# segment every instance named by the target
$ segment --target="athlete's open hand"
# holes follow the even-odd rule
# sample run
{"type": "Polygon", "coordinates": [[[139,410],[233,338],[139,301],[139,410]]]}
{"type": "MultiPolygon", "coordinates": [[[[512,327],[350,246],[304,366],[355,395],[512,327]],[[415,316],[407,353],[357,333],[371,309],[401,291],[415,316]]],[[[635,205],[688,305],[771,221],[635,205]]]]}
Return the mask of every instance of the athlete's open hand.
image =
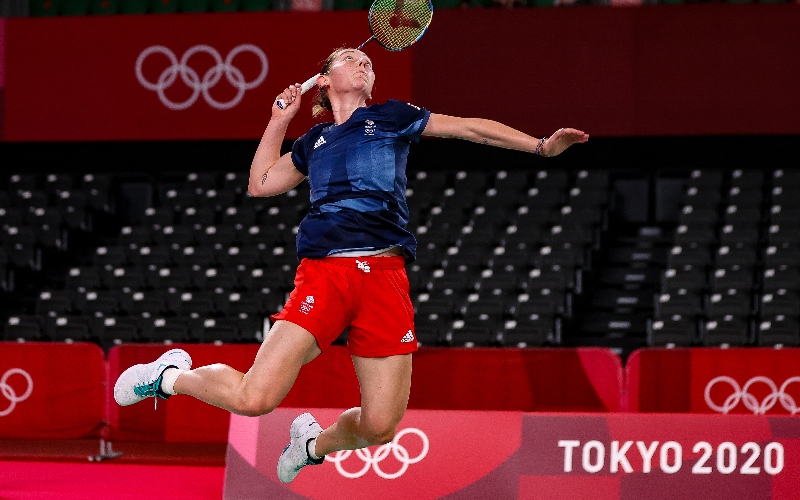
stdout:
{"type": "Polygon", "coordinates": [[[300,83],[295,83],[297,84],[291,85],[275,98],[272,108],[272,118],[281,118],[292,119],[298,111],[300,107],[302,95],[300,83]],[[277,103],[278,100],[282,100],[285,105],[283,110],[277,103]]]}
{"type": "Polygon", "coordinates": [[[577,143],[584,143],[588,141],[589,135],[582,131],[570,128],[562,128],[557,131],[544,142],[541,152],[543,156],[550,157],[559,155],[570,146],[577,143]]]}

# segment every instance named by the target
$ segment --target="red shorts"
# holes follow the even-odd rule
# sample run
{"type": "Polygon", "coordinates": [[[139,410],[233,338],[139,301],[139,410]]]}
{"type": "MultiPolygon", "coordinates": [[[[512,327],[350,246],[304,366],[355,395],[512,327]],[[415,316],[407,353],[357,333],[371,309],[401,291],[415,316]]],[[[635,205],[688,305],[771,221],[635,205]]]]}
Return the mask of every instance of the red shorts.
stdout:
{"type": "Polygon", "coordinates": [[[321,259],[303,259],[298,267],[294,283],[295,287],[282,311],[270,317],[273,321],[286,320],[302,327],[314,335],[320,348],[324,350],[347,328],[348,332],[347,346],[351,354],[364,357],[381,357],[411,353],[417,350],[417,341],[414,333],[413,308],[409,295],[409,284],[404,265],[404,258],[400,256],[386,257],[329,257],[321,259]]]}

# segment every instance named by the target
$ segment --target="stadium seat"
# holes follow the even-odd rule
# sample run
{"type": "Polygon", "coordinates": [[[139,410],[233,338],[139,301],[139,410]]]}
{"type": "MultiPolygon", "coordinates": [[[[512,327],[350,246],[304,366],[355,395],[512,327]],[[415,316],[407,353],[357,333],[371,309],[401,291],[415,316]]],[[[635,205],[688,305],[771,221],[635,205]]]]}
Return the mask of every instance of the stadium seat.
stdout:
{"type": "Polygon", "coordinates": [[[712,269],[710,273],[710,289],[713,291],[721,291],[729,289],[736,289],[745,291],[749,291],[756,287],[756,284],[753,267],[749,266],[732,265],[727,267],[712,269]]]}
{"type": "Polygon", "coordinates": [[[769,293],[774,292],[780,289],[797,289],[800,285],[800,268],[786,264],[775,267],[765,268],[761,274],[761,285],[765,293],[769,293]]]}
{"type": "Polygon", "coordinates": [[[739,207],[736,205],[729,205],[724,210],[722,219],[724,224],[739,225],[749,225],[756,226],[761,222],[762,216],[761,207],[739,207]]]}
{"type": "Polygon", "coordinates": [[[8,227],[18,227],[24,223],[24,211],[20,208],[8,206],[10,207],[0,207],[0,228],[6,229],[8,227]]]}
{"type": "Polygon", "coordinates": [[[780,245],[770,245],[763,249],[764,264],[766,267],[775,268],[783,265],[790,266],[800,266],[800,245],[789,243],[785,243],[780,245]]]}
{"type": "Polygon", "coordinates": [[[94,264],[102,268],[113,268],[126,266],[129,263],[128,258],[128,251],[126,248],[117,246],[108,247],[104,246],[96,247],[94,258],[94,264]]]}
{"type": "Polygon", "coordinates": [[[120,0],[120,14],[143,14],[148,12],[149,6],[149,0],[120,0]]]}
{"type": "Polygon", "coordinates": [[[58,316],[54,317],[47,317],[43,319],[44,329],[46,337],[54,341],[67,342],[82,342],[91,340],[89,324],[86,318],[78,316],[58,316]]]}
{"type": "Polygon", "coordinates": [[[163,267],[147,271],[147,279],[146,277],[147,286],[157,290],[167,290],[171,292],[179,292],[187,289],[192,286],[192,282],[190,270],[184,267],[163,267]]]}
{"type": "Polygon", "coordinates": [[[560,328],[561,320],[552,316],[533,313],[526,316],[517,316],[515,319],[506,321],[502,333],[500,337],[500,341],[503,346],[524,348],[525,347],[535,347],[547,344],[552,345],[558,345],[560,342],[560,328]]]}
{"type": "Polygon", "coordinates": [[[139,290],[131,293],[122,295],[120,302],[120,307],[122,311],[132,316],[147,318],[161,316],[167,312],[167,300],[168,292],[164,290],[139,290]]]}
{"type": "Polygon", "coordinates": [[[153,237],[150,228],[142,226],[125,226],[121,228],[118,240],[119,244],[129,249],[136,250],[142,246],[150,246],[153,242],[153,237]]]}
{"type": "Polygon", "coordinates": [[[684,289],[679,289],[668,293],[657,294],[654,307],[654,317],[658,319],[665,319],[677,315],[688,318],[692,318],[703,314],[703,297],[700,293],[684,289]]]}
{"type": "Polygon", "coordinates": [[[456,347],[486,347],[492,345],[496,342],[496,334],[491,330],[487,328],[479,326],[466,326],[463,321],[456,321],[453,329],[445,336],[444,340],[448,345],[456,347]]]}
{"type": "MultiPolygon", "coordinates": [[[[113,180],[110,174],[87,173],[81,178],[80,188],[81,192],[85,195],[91,208],[101,212],[113,213],[115,210],[115,201],[112,195],[112,188],[113,180]]],[[[146,11],[146,0],[120,0],[120,13],[140,13],[135,7],[141,4],[141,14],[146,11]]]]}
{"type": "Polygon", "coordinates": [[[180,0],[180,12],[190,13],[207,12],[210,6],[210,0],[180,0]]]}
{"type": "Polygon", "coordinates": [[[120,9],[121,0],[90,0],[89,5],[89,12],[93,15],[107,15],[119,13],[120,9]]]}
{"type": "Polygon", "coordinates": [[[800,345],[800,322],[796,316],[792,317],[784,315],[777,315],[777,316],[762,318],[758,324],[757,339],[757,345],[762,346],[781,346],[794,347],[800,345]]]}
{"type": "Polygon", "coordinates": [[[69,269],[68,273],[65,279],[65,285],[67,289],[82,292],[100,288],[102,285],[100,274],[98,269],[93,267],[74,267],[69,269]]]}
{"type": "Polygon", "coordinates": [[[167,245],[154,245],[152,246],[143,246],[134,251],[125,252],[130,256],[130,262],[143,269],[147,269],[167,267],[173,264],[172,253],[167,245]]]}
{"type": "Polygon", "coordinates": [[[702,343],[706,346],[717,346],[721,345],[742,346],[747,345],[751,340],[753,334],[751,321],[744,317],[732,315],[725,315],[723,316],[710,318],[702,323],[702,343]]]}
{"type": "Polygon", "coordinates": [[[514,193],[518,194],[528,190],[528,172],[523,170],[500,170],[495,175],[493,181],[494,188],[501,194],[501,198],[514,202],[515,196],[504,196],[508,193],[514,193]]]}
{"type": "Polygon", "coordinates": [[[734,243],[728,244],[721,240],[721,246],[715,250],[714,263],[716,267],[746,266],[750,267],[755,266],[758,262],[759,247],[754,243],[734,243]]]}
{"type": "Polygon", "coordinates": [[[717,290],[707,295],[704,309],[705,314],[709,317],[729,315],[747,316],[754,311],[753,298],[749,290],[725,289],[727,290],[717,290]]]}
{"type": "Polygon", "coordinates": [[[73,298],[71,293],[66,290],[48,290],[40,292],[36,302],[36,314],[43,316],[53,316],[70,314],[74,308],[73,298]]]}
{"type": "Polygon", "coordinates": [[[119,312],[121,299],[123,295],[121,292],[114,290],[107,290],[99,291],[91,290],[77,295],[75,302],[75,307],[81,313],[88,316],[111,316],[115,315],[119,312]]]}
{"type": "Polygon", "coordinates": [[[754,245],[758,243],[760,235],[760,227],[756,224],[737,225],[727,224],[720,228],[719,237],[719,243],[724,246],[733,246],[739,244],[750,245],[754,245]]]}
{"type": "Polygon", "coordinates": [[[41,321],[39,316],[20,314],[16,314],[8,317],[5,323],[4,330],[4,340],[13,341],[21,340],[26,341],[45,341],[50,339],[46,337],[42,327],[41,321]]]}
{"type": "Polygon", "coordinates": [[[222,212],[219,225],[227,227],[233,227],[238,233],[256,224],[256,212],[251,210],[245,210],[240,207],[232,206],[227,208],[222,212]]]}
{"type": "Polygon", "coordinates": [[[757,209],[761,205],[763,197],[762,192],[759,185],[757,188],[746,186],[732,186],[727,193],[727,205],[736,205],[741,207],[757,209]]]}
{"type": "Polygon", "coordinates": [[[226,269],[213,267],[201,268],[192,271],[192,284],[196,289],[214,291],[220,293],[216,290],[231,291],[238,285],[237,276],[232,272],[226,269]]]}
{"type": "Polygon", "coordinates": [[[51,17],[59,14],[61,0],[34,0],[29,3],[29,9],[31,17],[51,17]]]}
{"type": "Polygon", "coordinates": [[[145,288],[147,282],[143,270],[137,267],[127,266],[129,267],[119,267],[106,270],[100,270],[100,274],[103,286],[113,290],[125,291],[126,293],[145,288]]]}
{"type": "Polygon", "coordinates": [[[201,317],[205,318],[213,315],[216,311],[214,294],[212,292],[200,291],[185,291],[178,294],[180,299],[176,304],[174,312],[177,316],[196,318],[201,317]]]}
{"type": "Polygon", "coordinates": [[[173,317],[157,317],[155,318],[145,318],[139,320],[139,334],[141,339],[146,342],[165,343],[190,342],[189,323],[188,319],[173,317]]]}
{"type": "Polygon", "coordinates": [[[690,346],[696,342],[697,334],[697,320],[693,317],[676,314],[671,316],[660,319],[648,321],[646,342],[648,346],[690,346]]]}
{"type": "Polygon", "coordinates": [[[190,268],[195,266],[206,267],[213,265],[217,260],[217,256],[220,252],[215,250],[213,246],[206,244],[184,246],[178,245],[173,245],[171,254],[171,258],[175,265],[181,267],[188,267],[190,268]]]}
{"type": "Polygon", "coordinates": [[[702,226],[707,227],[716,224],[719,218],[719,215],[717,207],[697,207],[690,205],[686,205],[681,208],[679,219],[679,224],[689,226],[702,226]]]}
{"type": "Polygon", "coordinates": [[[677,246],[694,245],[700,246],[701,245],[707,246],[713,243],[716,239],[716,231],[713,225],[694,225],[690,226],[685,224],[677,227],[674,241],[677,246]]]}
{"type": "Polygon", "coordinates": [[[759,311],[762,317],[770,317],[782,315],[792,317],[797,316],[800,311],[800,297],[797,288],[789,289],[782,288],[772,291],[765,291],[760,298],[760,307],[759,311]]]}
{"type": "Polygon", "coordinates": [[[772,206],[778,206],[790,208],[797,208],[800,204],[800,200],[797,195],[800,188],[800,186],[794,185],[775,185],[771,192],[771,202],[772,206]]]}
{"type": "Polygon", "coordinates": [[[61,15],[68,16],[78,16],[87,15],[89,12],[89,0],[61,0],[61,6],[60,11],[61,15]]]}
{"type": "Polygon", "coordinates": [[[712,253],[710,249],[707,245],[699,245],[690,242],[684,245],[676,245],[671,248],[668,258],[668,266],[675,269],[689,266],[700,268],[710,265],[712,258],[712,253]]]}
{"type": "Polygon", "coordinates": [[[684,200],[686,205],[690,205],[694,207],[710,207],[715,208],[722,202],[722,195],[718,187],[710,187],[691,185],[687,187],[684,200]]]}
{"type": "Polygon", "coordinates": [[[427,322],[423,323],[417,321],[415,327],[415,335],[417,339],[418,345],[429,347],[440,345],[442,341],[440,340],[441,334],[438,327],[434,324],[428,323],[427,322]]]}
{"type": "MultiPolygon", "coordinates": [[[[445,9],[458,7],[462,4],[462,0],[434,0],[433,3],[434,9],[445,9]]],[[[350,0],[338,0],[346,2],[350,0]]]]}
{"type": "Polygon", "coordinates": [[[179,4],[178,0],[148,0],[148,8],[149,12],[154,13],[174,13],[178,12],[179,4]]]}
{"type": "Polygon", "coordinates": [[[126,343],[142,341],[139,335],[138,319],[134,317],[117,316],[115,317],[106,317],[98,318],[91,322],[91,334],[93,338],[97,339],[106,350],[115,345],[126,343]]]}

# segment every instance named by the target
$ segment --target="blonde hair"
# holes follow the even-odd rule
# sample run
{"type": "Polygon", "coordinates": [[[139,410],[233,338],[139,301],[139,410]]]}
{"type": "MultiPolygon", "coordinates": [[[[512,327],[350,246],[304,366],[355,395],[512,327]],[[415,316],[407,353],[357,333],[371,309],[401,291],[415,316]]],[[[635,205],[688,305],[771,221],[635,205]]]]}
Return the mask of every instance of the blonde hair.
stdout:
{"type": "MultiPolygon", "coordinates": [[[[319,87],[313,101],[312,114],[313,117],[317,117],[326,111],[332,112],[332,108],[330,100],[327,94],[327,89],[319,87]]],[[[327,75],[335,59],[344,51],[349,49],[345,47],[342,47],[332,52],[325,60],[320,71],[320,75],[327,75]]]]}

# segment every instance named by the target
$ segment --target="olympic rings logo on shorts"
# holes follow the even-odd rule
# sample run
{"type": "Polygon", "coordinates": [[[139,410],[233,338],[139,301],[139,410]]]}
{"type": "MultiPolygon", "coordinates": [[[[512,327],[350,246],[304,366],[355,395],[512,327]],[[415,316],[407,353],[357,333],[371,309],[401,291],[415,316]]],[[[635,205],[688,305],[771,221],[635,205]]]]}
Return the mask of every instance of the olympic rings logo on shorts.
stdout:
{"type": "Polygon", "coordinates": [[[201,44],[189,48],[179,60],[169,48],[159,45],[151,46],[141,52],[136,61],[135,71],[139,83],[148,90],[155,91],[163,104],[171,110],[184,110],[193,105],[201,94],[206,102],[215,109],[226,110],[238,105],[241,101],[246,91],[257,87],[265,80],[268,70],[268,61],[266,55],[258,46],[251,44],[240,44],[230,51],[224,61],[218,51],[209,45],[201,44]],[[244,52],[250,52],[259,59],[261,69],[257,77],[250,81],[245,80],[243,72],[233,64],[234,57],[244,52]],[[142,68],[145,60],[154,53],[163,54],[169,60],[169,65],[160,74],[156,82],[148,81],[143,74],[142,68]],[[218,101],[211,96],[209,90],[220,82],[223,75],[238,92],[233,98],[225,102],[218,101]],[[181,102],[174,102],[166,96],[165,90],[173,85],[179,75],[183,83],[193,91],[190,97],[181,102]],[[190,58],[199,53],[206,53],[212,57],[215,64],[204,73],[202,77],[189,65],[190,58]]]}
{"type": "Polygon", "coordinates": [[[17,404],[25,400],[31,395],[33,388],[33,381],[30,375],[24,370],[18,368],[14,368],[6,371],[0,379],[0,394],[10,401],[10,405],[5,409],[0,411],[0,418],[9,415],[15,408],[17,404]],[[27,384],[27,388],[23,394],[19,395],[16,392],[7,382],[10,377],[15,374],[22,375],[25,379],[27,384]]]}
{"type": "Polygon", "coordinates": [[[794,398],[785,391],[790,384],[797,382],[800,383],[800,376],[795,376],[788,379],[779,387],[769,378],[764,376],[758,376],[751,378],[742,388],[733,378],[726,376],[718,376],[710,381],[705,388],[704,394],[707,405],[713,410],[720,413],[726,414],[736,407],[741,401],[746,408],[755,414],[764,414],[780,402],[781,406],[793,415],[797,414],[800,410],[794,398]],[[711,399],[711,388],[718,383],[728,384],[732,388],[732,392],[720,406],[711,399]],[[765,384],[772,392],[760,401],[748,391],[756,383],[765,384]]]}
{"type": "Polygon", "coordinates": [[[411,464],[415,464],[425,458],[429,450],[429,440],[424,432],[415,428],[407,428],[397,433],[393,441],[378,447],[374,455],[366,448],[355,450],[355,455],[365,463],[357,472],[349,472],[344,469],[343,464],[352,454],[354,450],[347,450],[339,451],[332,456],[326,456],[326,461],[334,462],[337,470],[342,476],[351,479],[363,477],[371,467],[377,475],[384,479],[394,479],[403,475],[411,464]],[[407,449],[399,443],[400,439],[407,434],[416,434],[422,442],[422,449],[416,457],[411,458],[407,449]],[[380,463],[389,456],[390,451],[401,466],[398,471],[391,473],[384,472],[380,467],[380,463]]]}

